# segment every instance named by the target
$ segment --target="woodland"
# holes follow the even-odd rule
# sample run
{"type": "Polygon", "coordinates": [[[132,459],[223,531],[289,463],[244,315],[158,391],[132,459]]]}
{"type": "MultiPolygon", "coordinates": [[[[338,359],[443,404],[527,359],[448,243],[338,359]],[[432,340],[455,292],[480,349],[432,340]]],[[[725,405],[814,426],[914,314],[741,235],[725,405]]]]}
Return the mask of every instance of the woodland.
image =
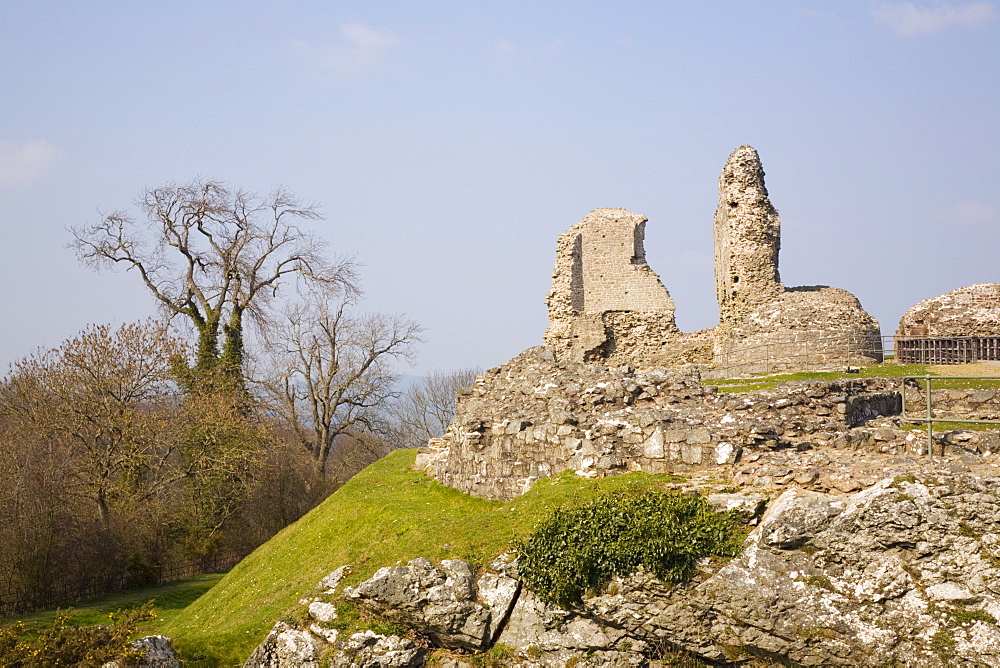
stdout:
{"type": "Polygon", "coordinates": [[[417,446],[442,430],[450,419],[455,389],[471,382],[475,372],[438,373],[402,388],[399,374],[415,357],[422,327],[402,315],[365,312],[354,260],[334,257],[308,227],[320,218],[317,208],[280,189],[267,194],[250,193],[218,181],[198,181],[147,189],[129,210],[112,211],[91,224],[71,229],[71,244],[80,260],[98,270],[123,270],[121,281],[140,280],[159,308],[159,317],[115,327],[96,322],[52,350],[39,350],[12,364],[0,385],[0,614],[11,615],[60,603],[78,592],[91,594],[160,582],[183,565],[187,574],[212,569],[223,555],[244,556],[316,505],[358,471],[393,449],[417,446]]]}

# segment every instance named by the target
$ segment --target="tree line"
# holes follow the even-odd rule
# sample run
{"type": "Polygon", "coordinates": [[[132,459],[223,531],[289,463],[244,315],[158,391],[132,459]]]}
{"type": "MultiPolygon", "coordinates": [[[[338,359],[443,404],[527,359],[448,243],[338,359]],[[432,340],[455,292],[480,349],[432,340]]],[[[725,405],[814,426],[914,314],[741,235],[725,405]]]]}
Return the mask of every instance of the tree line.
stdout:
{"type": "Polygon", "coordinates": [[[320,217],[317,208],[280,189],[265,196],[246,192],[212,180],[148,189],[136,200],[136,211],[115,211],[86,226],[70,229],[79,259],[99,269],[122,267],[141,281],[161,309],[161,317],[118,327],[94,324],[52,350],[41,350],[12,365],[0,388],[0,599],[26,600],[48,586],[95,576],[128,577],[138,585],[156,581],[164,567],[193,558],[209,558],[223,550],[248,551],[309,510],[351,475],[395,447],[415,447],[440,434],[450,420],[456,391],[474,380],[474,371],[440,374],[401,390],[398,368],[414,359],[422,328],[404,316],[362,312],[356,267],[350,259],[331,259],[324,244],[301,226],[320,217]]]}

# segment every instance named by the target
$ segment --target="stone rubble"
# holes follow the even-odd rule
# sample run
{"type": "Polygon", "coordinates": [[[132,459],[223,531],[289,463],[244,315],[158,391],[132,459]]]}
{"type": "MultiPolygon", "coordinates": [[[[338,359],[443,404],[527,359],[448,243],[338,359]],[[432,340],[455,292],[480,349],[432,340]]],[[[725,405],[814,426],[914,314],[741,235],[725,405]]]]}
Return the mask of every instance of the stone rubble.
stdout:
{"type": "MultiPolygon", "coordinates": [[[[896,421],[872,430],[873,419],[900,414],[899,380],[871,378],[830,381],[795,381],[771,390],[730,394],[702,385],[697,368],[638,370],[628,366],[614,368],[555,361],[551,348],[533,348],[478,378],[472,389],[458,399],[455,418],[442,439],[420,453],[417,465],[441,482],[471,494],[493,499],[510,499],[528,490],[537,479],[571,470],[584,477],[600,477],[638,470],[654,473],[709,471],[718,478],[765,476],[784,485],[816,469],[816,479],[797,483],[833,486],[820,477],[827,468],[822,455],[801,455],[818,446],[895,455],[919,452],[919,446],[896,421]],[[784,460],[802,460],[783,474],[778,471],[784,460]],[[765,473],[757,463],[762,457],[777,468],[765,473]]],[[[770,486],[763,479],[756,486],[770,486]]]]}

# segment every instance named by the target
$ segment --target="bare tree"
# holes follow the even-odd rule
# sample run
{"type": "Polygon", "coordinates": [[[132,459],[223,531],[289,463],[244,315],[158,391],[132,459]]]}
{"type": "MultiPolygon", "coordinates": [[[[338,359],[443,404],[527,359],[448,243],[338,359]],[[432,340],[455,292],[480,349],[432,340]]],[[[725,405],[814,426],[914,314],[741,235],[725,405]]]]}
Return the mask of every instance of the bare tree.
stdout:
{"type": "Polygon", "coordinates": [[[461,391],[472,387],[477,375],[482,372],[477,367],[448,372],[436,371],[409,387],[389,410],[392,422],[391,443],[394,448],[424,447],[429,439],[442,436],[454,417],[456,398],[461,391]]]}
{"type": "Polygon", "coordinates": [[[49,449],[63,450],[63,457],[73,463],[74,474],[69,493],[91,501],[103,526],[109,523],[112,506],[140,502],[155,494],[171,481],[165,472],[170,466],[171,449],[163,444],[160,436],[172,418],[164,412],[170,410],[174,391],[170,371],[170,359],[184,356],[185,344],[170,335],[162,323],[149,322],[125,325],[114,331],[106,325],[91,326],[56,349],[39,352],[13,365],[12,371],[0,388],[0,412],[11,426],[33,435],[49,449]]]}
{"type": "Polygon", "coordinates": [[[143,216],[139,220],[127,211],[115,211],[92,225],[70,229],[74,237],[72,244],[80,259],[98,268],[119,265],[134,270],[168,316],[184,316],[197,333],[197,348],[194,366],[188,368],[190,381],[218,374],[242,381],[244,354],[244,322],[247,317],[261,324],[266,321],[267,307],[286,282],[297,276],[353,293],[353,266],[349,261],[330,262],[324,258],[323,244],[297,226],[300,222],[321,218],[314,206],[301,204],[295,197],[281,188],[265,196],[234,189],[219,181],[196,181],[187,185],[172,185],[147,190],[135,201],[143,216]]]}
{"type": "Polygon", "coordinates": [[[402,316],[375,314],[354,315],[351,310],[355,305],[355,299],[331,300],[329,293],[319,293],[310,301],[287,310],[285,326],[278,329],[272,347],[274,356],[272,372],[260,384],[271,404],[288,425],[297,441],[311,453],[318,472],[323,474],[341,436],[360,437],[363,432],[376,433],[384,431],[383,409],[396,394],[394,389],[398,376],[393,367],[395,362],[411,360],[422,328],[402,316]]]}

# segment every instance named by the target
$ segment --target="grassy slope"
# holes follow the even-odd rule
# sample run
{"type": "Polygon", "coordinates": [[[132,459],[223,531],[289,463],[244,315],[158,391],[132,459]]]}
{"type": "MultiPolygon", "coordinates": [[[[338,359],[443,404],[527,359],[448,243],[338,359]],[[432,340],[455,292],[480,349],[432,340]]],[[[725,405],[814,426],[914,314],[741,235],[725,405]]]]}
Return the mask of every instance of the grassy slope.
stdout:
{"type": "Polygon", "coordinates": [[[284,530],[230,571],[221,582],[160,629],[172,638],[188,665],[240,665],[271,628],[330,571],[343,564],[352,564],[355,571],[348,582],[359,582],[381,567],[422,555],[432,560],[460,557],[480,566],[507,548],[514,537],[527,537],[536,523],[556,507],[579,502],[608,491],[647,488],[675,478],[638,474],[588,481],[567,474],[538,482],[530,492],[509,503],[477,499],[437,483],[410,468],[416,451],[410,450],[393,453],[364,470],[314,510],[284,530]]]}

